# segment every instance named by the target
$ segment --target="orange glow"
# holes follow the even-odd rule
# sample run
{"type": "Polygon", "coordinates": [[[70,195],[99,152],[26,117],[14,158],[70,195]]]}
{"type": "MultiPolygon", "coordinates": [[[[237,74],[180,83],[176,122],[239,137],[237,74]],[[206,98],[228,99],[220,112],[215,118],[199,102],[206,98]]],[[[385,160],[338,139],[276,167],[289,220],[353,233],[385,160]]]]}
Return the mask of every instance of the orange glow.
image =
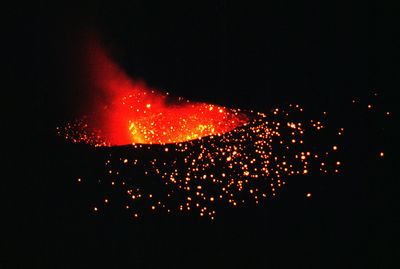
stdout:
{"type": "MultiPolygon", "coordinates": [[[[327,158],[329,152],[315,152],[303,147],[308,145],[307,140],[302,138],[306,130],[305,124],[297,123],[294,131],[293,123],[287,122],[266,121],[267,114],[251,112],[249,122],[228,132],[205,139],[201,139],[187,143],[178,143],[161,146],[133,145],[132,150],[139,150],[155,154],[150,159],[146,159],[146,154],[141,158],[121,156],[111,156],[104,162],[107,167],[105,170],[111,184],[118,188],[126,184],[129,201],[133,205],[125,209],[134,210],[140,210],[139,205],[144,203],[147,209],[153,212],[195,212],[201,216],[213,218],[214,214],[213,207],[223,201],[228,202],[232,207],[241,206],[251,200],[257,204],[261,204],[263,199],[269,197],[276,197],[285,185],[286,177],[293,175],[301,175],[306,176],[314,173],[313,163],[316,158],[320,164],[318,170],[322,173],[337,172],[341,162],[327,158]],[[148,193],[140,188],[135,186],[136,182],[132,176],[123,172],[129,166],[138,166],[145,168],[144,175],[160,176],[163,181],[159,182],[168,187],[163,198],[156,194],[148,193]],[[186,194],[178,207],[168,204],[170,199],[176,198],[176,193],[186,194]],[[170,160],[161,155],[178,156],[170,160]],[[283,154],[273,154],[280,149],[283,154]],[[288,131],[290,136],[282,136],[288,131]],[[123,180],[121,185],[119,180],[123,180]]],[[[208,106],[207,111],[222,113],[214,106],[208,106]]],[[[334,150],[339,150],[340,145],[330,146],[334,150]]],[[[152,103],[148,111],[157,107],[152,103]]],[[[311,198],[311,193],[305,193],[307,198],[311,198]]],[[[281,113],[289,114],[283,108],[281,113]]],[[[324,124],[315,120],[315,124],[324,124]]]]}
{"type": "MultiPolygon", "coordinates": [[[[102,162],[105,166],[104,175],[97,181],[116,191],[121,189],[127,202],[123,204],[123,209],[136,219],[143,209],[154,213],[161,212],[176,213],[193,212],[214,220],[215,208],[225,203],[233,207],[241,207],[247,203],[263,204],[263,200],[278,196],[281,189],[289,185],[288,176],[306,177],[317,172],[323,174],[338,173],[341,167],[337,152],[344,147],[333,139],[318,150],[310,144],[310,137],[304,134],[323,131],[326,121],[297,119],[297,113],[304,110],[298,105],[276,108],[267,113],[230,109],[213,104],[190,102],[182,98],[172,99],[168,93],[162,93],[149,89],[144,82],[132,80],[107,56],[103,49],[96,45],[90,51],[88,74],[95,97],[92,104],[87,102],[88,110],[83,119],[67,126],[64,130],[57,128],[62,137],[95,146],[134,145],[120,149],[102,149],[98,152],[110,152],[102,162]],[[296,114],[296,121],[289,116],[293,110],[296,114]],[[150,182],[145,182],[146,175],[150,178],[150,182]]],[[[100,201],[102,208],[109,208],[118,202],[108,192],[100,201]]],[[[298,189],[298,195],[309,198],[311,194],[298,189]]],[[[326,128],[332,131],[337,134],[337,128],[326,128]]],[[[377,155],[383,156],[383,152],[376,152],[377,155]]],[[[344,131],[341,127],[339,135],[344,131]]],[[[94,206],[94,211],[100,210],[94,206]]]]}
{"type": "Polygon", "coordinates": [[[181,98],[173,99],[166,94],[152,90],[142,81],[136,81],[132,79],[114,62],[110,58],[102,47],[97,42],[89,42],[87,49],[87,61],[84,67],[88,73],[89,84],[92,88],[92,101],[87,103],[87,114],[81,132],[71,140],[78,142],[84,142],[98,146],[108,146],[134,144],[162,144],[182,142],[201,138],[207,136],[226,133],[244,124],[249,120],[246,115],[235,110],[211,104],[196,102],[190,102],[181,98]]]}

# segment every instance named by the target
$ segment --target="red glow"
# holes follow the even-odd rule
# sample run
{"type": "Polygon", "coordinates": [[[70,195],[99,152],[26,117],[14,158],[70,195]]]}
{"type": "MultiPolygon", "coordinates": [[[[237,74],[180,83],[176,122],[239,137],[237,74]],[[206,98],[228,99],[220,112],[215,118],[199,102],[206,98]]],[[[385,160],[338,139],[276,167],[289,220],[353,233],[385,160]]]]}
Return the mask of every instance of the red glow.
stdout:
{"type": "Polygon", "coordinates": [[[79,139],[90,143],[95,140],[103,140],[108,145],[123,145],[135,143],[154,144],[160,144],[181,142],[216,134],[220,134],[230,131],[239,126],[245,124],[248,120],[247,116],[235,110],[211,104],[195,102],[190,102],[181,98],[173,100],[165,94],[150,90],[143,81],[136,81],[132,79],[114,62],[110,58],[102,47],[96,42],[90,42],[85,54],[90,84],[95,92],[87,119],[87,127],[89,131],[84,134],[90,134],[87,139],[79,139]],[[98,137],[89,137],[95,134],[98,137]]]}

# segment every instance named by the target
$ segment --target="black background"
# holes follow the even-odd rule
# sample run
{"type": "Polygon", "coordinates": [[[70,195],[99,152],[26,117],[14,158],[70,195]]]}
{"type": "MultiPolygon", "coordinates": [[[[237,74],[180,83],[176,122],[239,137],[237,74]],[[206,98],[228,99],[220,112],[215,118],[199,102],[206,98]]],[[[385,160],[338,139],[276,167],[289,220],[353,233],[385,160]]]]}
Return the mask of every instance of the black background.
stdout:
{"type": "MultiPolygon", "coordinates": [[[[0,263],[3,267],[72,268],[102,267],[107,268],[159,268],[164,267],[261,268],[395,268],[399,252],[394,237],[394,228],[399,219],[394,207],[395,194],[394,155],[398,148],[394,143],[396,137],[393,117],[382,120],[381,114],[394,109],[398,86],[397,69],[398,52],[390,31],[396,28],[394,9],[372,3],[340,3],[336,1],[295,2],[209,1],[156,2],[139,0],[121,3],[90,1],[78,5],[43,2],[13,9],[14,19],[24,21],[23,25],[11,34],[18,39],[10,68],[14,84],[25,78],[29,85],[17,99],[26,109],[22,135],[19,143],[23,150],[15,149],[10,158],[14,164],[10,187],[14,190],[6,205],[11,214],[6,218],[0,263]],[[265,112],[283,104],[300,103],[309,111],[330,111],[329,124],[349,129],[341,143],[343,150],[339,156],[345,165],[339,176],[292,177],[279,199],[268,201],[262,206],[225,212],[213,222],[193,216],[156,216],[136,221],[116,207],[100,214],[92,214],[93,199],[98,193],[95,184],[76,185],[76,176],[96,177],[96,156],[88,148],[67,143],[54,135],[55,127],[63,121],[71,119],[83,104],[79,80],[77,48],[88,29],[96,29],[117,62],[134,78],[143,78],[152,88],[170,91],[171,95],[233,107],[265,112]],[[371,102],[378,113],[370,113],[364,108],[371,102]],[[23,15],[22,9],[34,15],[28,19],[23,15]],[[348,105],[354,97],[360,101],[354,106],[348,105]],[[385,151],[385,159],[377,158],[380,151],[385,151]],[[304,198],[307,192],[312,192],[312,199],[304,198]]],[[[10,126],[21,125],[18,121],[6,121],[10,126]]]]}

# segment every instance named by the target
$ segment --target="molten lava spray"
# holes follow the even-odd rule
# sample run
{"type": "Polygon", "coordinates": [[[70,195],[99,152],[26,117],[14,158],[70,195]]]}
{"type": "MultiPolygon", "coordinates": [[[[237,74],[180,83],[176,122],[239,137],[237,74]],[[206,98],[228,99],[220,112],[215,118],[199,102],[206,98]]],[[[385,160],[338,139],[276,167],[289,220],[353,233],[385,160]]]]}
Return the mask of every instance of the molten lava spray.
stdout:
{"type": "MultiPolygon", "coordinates": [[[[100,184],[119,190],[124,199],[124,207],[135,219],[149,212],[163,212],[172,213],[195,212],[200,215],[214,219],[217,208],[224,204],[234,207],[239,207],[249,203],[259,204],[264,200],[276,196],[280,189],[284,188],[288,177],[294,176],[298,179],[315,174],[339,174],[344,163],[340,161],[341,141],[345,128],[333,125],[326,129],[327,115],[326,111],[312,115],[318,119],[307,119],[301,106],[297,104],[282,105],[266,113],[243,112],[210,104],[185,101],[180,98],[175,102],[167,95],[149,89],[144,82],[132,80],[112,61],[97,42],[89,42],[85,54],[85,66],[89,83],[88,87],[92,95],[91,102],[85,104],[90,111],[81,119],[58,128],[58,134],[67,139],[96,146],[106,146],[136,144],[121,148],[103,148],[97,151],[105,159],[101,178],[91,178],[100,184]],[[315,139],[325,134],[324,139],[315,139]]],[[[106,194],[92,207],[96,215],[113,203],[115,191],[106,194]]],[[[301,196],[310,199],[316,196],[308,189],[301,196]]],[[[371,111],[375,107],[370,104],[361,106],[365,110],[371,111]]],[[[83,179],[79,174],[77,182],[82,183],[89,179],[83,179]]],[[[380,158],[387,155],[380,151],[380,158]]],[[[390,112],[385,112],[384,116],[389,116],[390,112]]],[[[352,105],[358,103],[353,99],[352,105]]]]}
{"type": "Polygon", "coordinates": [[[150,90],[143,81],[136,81],[132,79],[114,62],[110,58],[98,42],[87,42],[85,52],[85,66],[91,88],[95,93],[90,106],[90,111],[83,121],[68,125],[66,132],[66,137],[72,139],[76,142],[86,142],[90,144],[108,146],[133,144],[137,143],[146,144],[161,144],[182,142],[216,134],[222,134],[244,124],[248,121],[248,117],[239,111],[211,104],[195,102],[190,102],[181,98],[174,100],[166,94],[150,90]],[[80,131],[74,130],[74,127],[78,127],[80,131]]]}

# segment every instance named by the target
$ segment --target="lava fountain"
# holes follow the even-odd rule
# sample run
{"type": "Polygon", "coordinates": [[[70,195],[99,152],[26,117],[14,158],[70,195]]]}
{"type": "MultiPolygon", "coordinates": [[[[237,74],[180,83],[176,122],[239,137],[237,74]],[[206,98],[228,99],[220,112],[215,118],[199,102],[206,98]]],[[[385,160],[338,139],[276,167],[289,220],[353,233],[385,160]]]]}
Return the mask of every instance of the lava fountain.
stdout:
{"type": "Polygon", "coordinates": [[[82,119],[71,124],[59,132],[76,142],[85,142],[97,146],[110,146],[134,144],[162,144],[183,142],[212,135],[220,135],[247,123],[249,119],[247,115],[237,110],[211,104],[198,102],[191,102],[182,98],[173,99],[168,94],[149,89],[145,82],[132,80],[109,56],[104,49],[97,42],[89,42],[90,46],[86,46],[86,62],[84,66],[92,88],[96,91],[95,95],[90,106],[90,112],[82,119]]]}
{"type": "MultiPolygon", "coordinates": [[[[275,197],[278,191],[285,186],[287,177],[292,176],[304,177],[314,173],[339,173],[341,165],[337,155],[338,147],[336,143],[328,146],[326,141],[317,147],[317,134],[325,129],[326,112],[321,113],[316,120],[307,120],[302,116],[303,108],[298,105],[289,105],[274,109],[267,114],[241,111],[207,103],[191,102],[182,98],[173,99],[168,94],[149,89],[144,82],[131,79],[108,55],[104,49],[96,42],[88,42],[86,46],[84,67],[89,89],[92,95],[89,102],[85,103],[89,111],[80,119],[57,128],[59,135],[74,142],[85,143],[98,147],[103,146],[99,153],[105,149],[103,172],[101,178],[95,178],[99,183],[112,188],[118,188],[125,199],[125,208],[136,218],[149,210],[171,213],[184,212],[196,212],[201,216],[207,216],[214,220],[215,208],[223,204],[228,204],[234,207],[241,206],[249,202],[257,204],[263,200],[275,197]],[[130,145],[127,147],[104,147],[130,145]]],[[[95,204],[93,210],[97,212],[108,205],[113,198],[109,193],[95,204]]],[[[331,128],[340,139],[344,129],[331,128]]],[[[308,191],[304,196],[308,198],[312,196],[308,191]]],[[[84,182],[79,175],[78,182],[84,182]]]]}

